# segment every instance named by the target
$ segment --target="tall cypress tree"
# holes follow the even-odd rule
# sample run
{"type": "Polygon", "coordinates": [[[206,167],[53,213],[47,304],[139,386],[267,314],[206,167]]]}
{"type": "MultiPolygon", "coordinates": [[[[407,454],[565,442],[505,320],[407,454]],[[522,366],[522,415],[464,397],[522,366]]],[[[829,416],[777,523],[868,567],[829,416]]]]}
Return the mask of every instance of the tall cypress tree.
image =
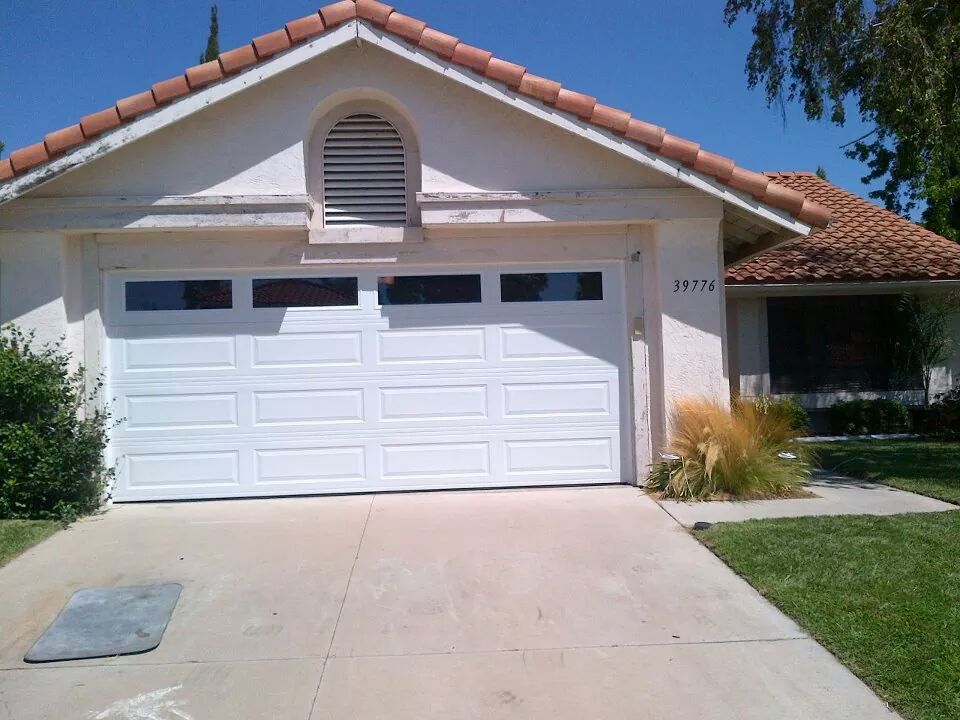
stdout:
{"type": "Polygon", "coordinates": [[[220,53],[219,40],[218,5],[212,5],[210,9],[210,13],[209,32],[205,51],[200,55],[200,64],[217,59],[220,53]]]}

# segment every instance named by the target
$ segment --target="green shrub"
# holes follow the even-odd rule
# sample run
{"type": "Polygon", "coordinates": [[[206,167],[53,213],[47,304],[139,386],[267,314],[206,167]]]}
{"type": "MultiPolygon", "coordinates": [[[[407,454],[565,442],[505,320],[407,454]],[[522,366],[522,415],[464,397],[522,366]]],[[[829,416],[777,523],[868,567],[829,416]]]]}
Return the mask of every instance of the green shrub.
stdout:
{"type": "Polygon", "coordinates": [[[92,397],[86,394],[83,369],[71,372],[69,354],[55,346],[35,346],[33,337],[12,326],[0,327],[0,518],[71,520],[98,507],[104,487],[113,472],[104,465],[103,455],[110,421],[108,412],[98,411],[83,415],[87,400],[95,401],[102,385],[98,378],[92,397]]]}
{"type": "Polygon", "coordinates": [[[938,436],[949,438],[955,438],[960,436],[960,383],[954,385],[950,390],[937,395],[934,402],[923,416],[923,424],[922,431],[938,436]]]}
{"type": "Polygon", "coordinates": [[[683,399],[677,403],[671,415],[671,436],[662,461],[654,464],[645,484],[647,488],[661,493],[664,497],[680,499],[753,498],[786,496],[796,492],[810,473],[807,447],[793,441],[799,434],[785,414],[778,412],[762,412],[753,401],[734,400],[730,409],[714,401],[698,399],[683,399]]]}
{"type": "Polygon", "coordinates": [[[856,435],[910,432],[912,421],[909,410],[904,404],[894,400],[881,399],[865,400],[839,401],[831,408],[830,415],[833,434],[841,435],[856,435]]]}
{"type": "Polygon", "coordinates": [[[775,398],[768,395],[760,395],[753,399],[753,404],[760,413],[775,413],[787,419],[792,429],[806,433],[809,426],[809,416],[807,410],[794,398],[790,396],[782,396],[775,398]]]}

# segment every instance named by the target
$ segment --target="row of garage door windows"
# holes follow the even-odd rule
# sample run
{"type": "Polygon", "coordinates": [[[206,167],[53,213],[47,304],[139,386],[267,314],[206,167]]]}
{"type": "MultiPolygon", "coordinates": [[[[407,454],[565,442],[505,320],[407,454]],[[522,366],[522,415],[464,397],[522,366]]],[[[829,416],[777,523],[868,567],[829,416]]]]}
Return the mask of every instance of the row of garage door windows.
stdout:
{"type": "MultiPolygon", "coordinates": [[[[198,280],[160,280],[126,281],[125,286],[125,310],[130,311],[161,311],[233,309],[233,281],[229,279],[202,279],[198,280]]],[[[252,279],[253,308],[322,307],[354,307],[359,305],[358,277],[289,277],[252,279]]],[[[482,303],[481,280],[480,274],[380,276],[377,283],[378,301],[381,306],[400,305],[482,303]]],[[[500,274],[500,302],[596,301],[603,299],[602,273],[598,271],[583,272],[515,273],[500,274]]]]}

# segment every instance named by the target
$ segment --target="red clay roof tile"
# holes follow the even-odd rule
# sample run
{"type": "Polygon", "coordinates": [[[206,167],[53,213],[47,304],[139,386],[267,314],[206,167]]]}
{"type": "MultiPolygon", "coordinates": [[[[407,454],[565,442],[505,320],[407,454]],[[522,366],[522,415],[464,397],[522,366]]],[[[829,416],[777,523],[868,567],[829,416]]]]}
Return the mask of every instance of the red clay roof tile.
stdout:
{"type": "Polygon", "coordinates": [[[426,23],[394,11],[389,17],[386,23],[385,29],[390,32],[400,36],[413,43],[418,44],[426,27],[426,23]]]}
{"type": "Polygon", "coordinates": [[[9,159],[16,173],[20,173],[45,162],[50,158],[44,143],[41,142],[13,151],[10,155],[9,159]]]}
{"type": "Polygon", "coordinates": [[[220,54],[219,61],[225,75],[233,74],[241,71],[257,63],[258,57],[251,43],[220,54]]]}
{"type": "Polygon", "coordinates": [[[45,136],[44,140],[48,153],[51,157],[84,143],[85,139],[82,129],[79,124],[75,124],[57,131],[50,133],[45,136]]]}
{"type": "Polygon", "coordinates": [[[696,162],[700,149],[699,144],[693,142],[670,134],[665,134],[658,152],[666,157],[676,160],[684,164],[693,166],[696,162]]]}
{"type": "Polygon", "coordinates": [[[486,70],[486,76],[492,79],[502,82],[512,88],[517,88],[526,71],[525,67],[495,57],[491,57],[486,70]]]}
{"type": "Polygon", "coordinates": [[[592,115],[597,102],[595,97],[589,96],[582,93],[571,91],[561,87],[558,92],[557,98],[554,104],[557,109],[575,114],[584,119],[589,119],[592,115]]]}
{"type": "Polygon", "coordinates": [[[152,90],[157,105],[164,104],[189,93],[190,87],[185,75],[180,75],[173,78],[154,84],[152,90]]]}
{"type": "Polygon", "coordinates": [[[803,194],[797,191],[783,185],[775,183],[769,183],[764,198],[765,202],[774,206],[785,210],[795,215],[801,211],[805,199],[803,194]]]}
{"type": "Polygon", "coordinates": [[[692,167],[697,171],[714,177],[722,182],[727,182],[730,178],[735,167],[734,161],[728,158],[706,151],[700,150],[692,167]]]}
{"type": "Polygon", "coordinates": [[[769,178],[762,174],[744,169],[745,168],[735,167],[732,172],[728,184],[732,187],[748,193],[757,198],[763,197],[770,182],[769,178]]]}
{"type": "Polygon", "coordinates": [[[137,116],[156,108],[156,101],[151,90],[138,93],[134,95],[118,100],[115,105],[119,118],[123,121],[132,120],[137,116]]]}
{"type": "Polygon", "coordinates": [[[257,56],[261,60],[271,57],[279,52],[288,49],[292,44],[285,28],[284,28],[260,36],[254,39],[252,43],[257,56]]]}
{"type": "Polygon", "coordinates": [[[14,177],[14,172],[12,164],[8,158],[0,160],[0,182],[8,180],[14,177]]]}
{"type": "Polygon", "coordinates": [[[385,27],[390,15],[394,12],[394,8],[391,6],[376,0],[357,0],[356,5],[356,12],[358,17],[370,20],[381,27],[385,27]]]}
{"type": "Polygon", "coordinates": [[[285,28],[292,42],[297,43],[304,41],[313,36],[320,34],[326,29],[322,18],[318,12],[286,23],[285,28]]]}
{"type": "Polygon", "coordinates": [[[357,14],[356,6],[353,0],[342,0],[322,7],[319,11],[327,28],[330,28],[355,18],[357,14]]]}
{"type": "Polygon", "coordinates": [[[185,72],[186,77],[191,90],[196,90],[223,78],[223,70],[218,60],[213,60],[202,64],[188,68],[185,72]]]}
{"type": "Polygon", "coordinates": [[[627,138],[640,142],[656,151],[662,146],[665,135],[665,129],[647,122],[634,118],[630,118],[626,132],[627,138]]]}
{"type": "Polygon", "coordinates": [[[146,91],[117,101],[116,106],[119,117],[123,120],[127,120],[149,111],[156,107],[156,103],[152,91],[146,91]]]}
{"type": "Polygon", "coordinates": [[[630,113],[598,103],[596,103],[589,119],[590,122],[607,128],[622,134],[626,133],[631,118],[630,113]]]}
{"type": "Polygon", "coordinates": [[[459,43],[459,39],[450,35],[436,30],[427,26],[423,32],[419,44],[421,47],[437,54],[444,58],[448,59],[452,58],[454,51],[459,43]]]}
{"type": "Polygon", "coordinates": [[[82,130],[86,138],[90,139],[100,134],[121,124],[120,118],[115,107],[111,107],[103,110],[83,117],[80,122],[82,130]]]}
{"type": "Polygon", "coordinates": [[[809,212],[807,205],[812,204],[829,212],[833,219],[829,227],[771,250],[743,263],[727,268],[727,284],[740,285],[775,283],[852,282],[960,279],[960,244],[955,243],[820,178],[812,172],[766,173],[777,187],[787,188],[806,197],[800,218],[809,212]]]}
{"type": "Polygon", "coordinates": [[[558,97],[561,87],[561,83],[535,75],[527,71],[521,80],[518,86],[518,91],[521,93],[547,103],[555,103],[558,97]]]}
{"type": "Polygon", "coordinates": [[[459,42],[455,48],[451,57],[452,61],[458,64],[463,65],[481,74],[485,73],[493,53],[459,42]]]}
{"type": "MultiPolygon", "coordinates": [[[[438,55],[505,84],[523,94],[554,106],[560,111],[569,112],[594,125],[622,134],[652,150],[741,191],[749,193],[760,201],[789,211],[804,221],[823,227],[829,220],[829,212],[812,200],[794,192],[785,190],[765,176],[738,168],[728,159],[702,150],[696,143],[665,133],[663,128],[632,118],[624,111],[598,104],[594,97],[564,89],[558,82],[534,75],[521,66],[496,58],[488,51],[461,43],[457,38],[428,27],[422,21],[399,14],[389,5],[373,0],[341,0],[321,8],[317,14],[291,21],[282,29],[258,37],[249,44],[222,54],[219,59],[186,69],[183,82],[178,77],[155,85],[152,90],[119,101],[116,108],[86,116],[81,122],[83,134],[88,140],[120,123],[184,95],[184,82],[194,91],[262,61],[296,43],[357,17],[377,25],[438,55]]],[[[39,158],[35,150],[20,152],[21,163],[14,161],[12,168],[16,174],[29,167],[24,158],[39,158]]]]}

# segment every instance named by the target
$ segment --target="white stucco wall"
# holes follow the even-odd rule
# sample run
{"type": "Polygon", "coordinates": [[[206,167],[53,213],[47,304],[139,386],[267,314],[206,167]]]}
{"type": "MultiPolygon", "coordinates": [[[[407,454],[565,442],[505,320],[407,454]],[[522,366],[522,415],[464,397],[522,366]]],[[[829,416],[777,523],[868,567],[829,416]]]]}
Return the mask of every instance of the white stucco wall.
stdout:
{"type": "Polygon", "coordinates": [[[317,119],[314,111],[327,98],[338,92],[367,87],[370,95],[392,97],[415,127],[422,163],[422,190],[429,191],[591,189],[677,186],[676,181],[435,74],[369,45],[358,48],[351,43],[243,92],[77,170],[35,191],[32,196],[196,195],[209,194],[252,195],[299,194],[306,192],[304,143],[317,119]]]}
{"type": "Polygon", "coordinates": [[[0,234],[0,323],[14,322],[26,329],[34,330],[39,343],[58,342],[67,332],[67,318],[63,296],[63,241],[59,235],[51,233],[24,233],[20,234],[0,234]]]}
{"type": "Polygon", "coordinates": [[[668,432],[667,419],[675,402],[679,398],[697,396],[728,403],[729,393],[726,359],[726,320],[720,230],[720,216],[715,219],[661,222],[654,226],[647,255],[650,262],[645,321],[653,340],[659,347],[651,351],[655,356],[651,370],[651,403],[656,409],[652,426],[654,450],[662,445],[668,432]],[[690,290],[684,291],[684,282],[690,283],[690,290]]]}

